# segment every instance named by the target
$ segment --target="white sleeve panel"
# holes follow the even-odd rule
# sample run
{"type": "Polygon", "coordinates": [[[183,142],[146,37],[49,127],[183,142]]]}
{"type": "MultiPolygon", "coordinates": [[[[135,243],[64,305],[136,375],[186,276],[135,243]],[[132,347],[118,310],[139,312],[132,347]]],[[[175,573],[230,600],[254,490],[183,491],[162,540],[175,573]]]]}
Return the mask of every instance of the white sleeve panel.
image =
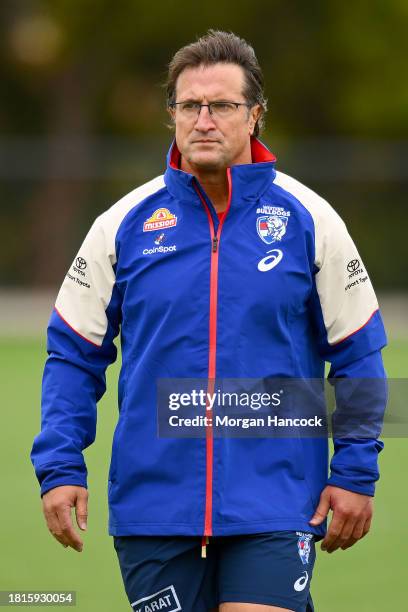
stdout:
{"type": "Polygon", "coordinates": [[[367,323],[374,311],[378,310],[378,303],[372,285],[356,247],[351,238],[343,221],[334,209],[321,197],[291,177],[278,172],[275,183],[295,197],[309,212],[313,219],[315,230],[315,264],[318,269],[315,279],[328,341],[331,346],[344,339],[367,323]]]}
{"type": "Polygon", "coordinates": [[[116,250],[115,245],[116,237],[120,224],[129,211],[148,197],[164,187],[163,177],[162,175],[129,193],[96,219],[77,254],[64,280],[57,297],[55,306],[59,314],[71,328],[87,340],[101,347],[108,325],[106,310],[110,302],[115,281],[115,276],[113,267],[116,262],[116,250]]]}

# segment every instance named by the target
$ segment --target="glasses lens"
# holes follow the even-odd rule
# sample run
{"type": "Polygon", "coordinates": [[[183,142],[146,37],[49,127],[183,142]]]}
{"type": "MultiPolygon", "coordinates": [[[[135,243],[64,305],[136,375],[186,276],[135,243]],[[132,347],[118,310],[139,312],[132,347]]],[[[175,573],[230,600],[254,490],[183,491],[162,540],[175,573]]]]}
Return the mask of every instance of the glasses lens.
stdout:
{"type": "Polygon", "coordinates": [[[190,117],[198,114],[200,107],[201,106],[197,103],[191,102],[184,102],[179,105],[179,107],[183,115],[190,117]]]}
{"type": "Polygon", "coordinates": [[[239,105],[235,103],[231,102],[227,102],[221,101],[213,102],[208,105],[201,105],[200,103],[191,101],[184,102],[178,103],[174,106],[179,109],[180,112],[184,117],[189,118],[197,117],[199,114],[202,106],[208,106],[210,113],[216,116],[221,118],[230,116],[236,112],[239,105]]]}
{"type": "Polygon", "coordinates": [[[211,104],[211,109],[214,114],[221,117],[225,117],[230,115],[234,113],[238,107],[234,104],[229,102],[215,102],[211,104]]]}

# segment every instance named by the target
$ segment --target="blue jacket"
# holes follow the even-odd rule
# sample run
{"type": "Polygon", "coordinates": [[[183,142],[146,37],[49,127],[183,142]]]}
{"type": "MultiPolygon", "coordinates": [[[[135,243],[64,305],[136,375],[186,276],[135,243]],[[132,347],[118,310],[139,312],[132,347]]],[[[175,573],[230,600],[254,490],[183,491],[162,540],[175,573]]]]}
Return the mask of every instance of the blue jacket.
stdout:
{"type": "Polygon", "coordinates": [[[221,221],[198,180],[179,169],[180,155],[174,143],[169,152],[166,173],[132,191],[96,219],[77,254],[60,289],[48,328],[48,357],[43,376],[42,429],[34,441],[31,457],[43,493],[59,485],[87,485],[87,472],[82,451],[95,440],[97,403],[105,391],[105,368],[117,358],[114,339],[120,331],[122,362],[119,383],[119,417],[114,435],[108,486],[110,535],[222,535],[291,529],[324,535],[325,525],[313,528],[308,525],[326,483],[373,496],[378,473],[377,456],[383,444],[376,439],[337,439],[329,471],[327,438],[286,439],[213,437],[176,439],[157,437],[156,386],[157,378],[274,377],[323,378],[325,361],[331,361],[331,376],[385,376],[379,351],[387,342],[373,287],[343,222],[327,202],[299,182],[275,170],[275,158],[260,141],[252,139],[252,163],[227,169],[230,191],[227,211],[221,221]]]}

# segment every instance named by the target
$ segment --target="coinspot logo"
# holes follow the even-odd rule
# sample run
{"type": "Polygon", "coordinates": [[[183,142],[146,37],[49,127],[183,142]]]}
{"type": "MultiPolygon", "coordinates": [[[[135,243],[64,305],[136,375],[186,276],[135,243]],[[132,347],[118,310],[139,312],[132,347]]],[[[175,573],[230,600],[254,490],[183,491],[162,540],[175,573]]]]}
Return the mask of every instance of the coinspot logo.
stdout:
{"type": "Polygon", "coordinates": [[[142,251],[143,255],[150,255],[158,253],[167,253],[176,251],[177,247],[175,244],[174,245],[164,246],[162,245],[151,248],[150,249],[146,248],[142,251]]]}

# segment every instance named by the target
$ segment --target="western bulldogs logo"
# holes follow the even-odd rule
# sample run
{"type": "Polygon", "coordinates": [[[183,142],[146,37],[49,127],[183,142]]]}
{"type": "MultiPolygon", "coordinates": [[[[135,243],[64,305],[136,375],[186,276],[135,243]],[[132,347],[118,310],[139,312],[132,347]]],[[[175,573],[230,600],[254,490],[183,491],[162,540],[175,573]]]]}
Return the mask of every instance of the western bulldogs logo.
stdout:
{"type": "Polygon", "coordinates": [[[303,565],[308,564],[310,552],[311,552],[311,547],[310,542],[313,537],[313,535],[309,533],[297,532],[295,533],[299,536],[297,541],[298,552],[303,565]]]}
{"type": "Polygon", "coordinates": [[[265,216],[257,217],[257,231],[259,236],[267,245],[277,241],[281,241],[286,232],[288,221],[288,216],[273,215],[265,216]]]}

